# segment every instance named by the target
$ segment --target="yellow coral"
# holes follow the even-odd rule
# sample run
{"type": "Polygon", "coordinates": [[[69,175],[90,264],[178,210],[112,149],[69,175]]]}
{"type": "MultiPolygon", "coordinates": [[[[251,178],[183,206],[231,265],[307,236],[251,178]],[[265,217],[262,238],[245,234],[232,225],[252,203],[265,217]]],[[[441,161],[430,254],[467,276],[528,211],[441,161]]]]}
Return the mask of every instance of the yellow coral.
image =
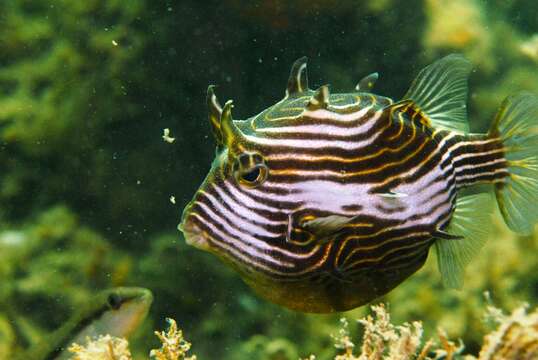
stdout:
{"type": "Polygon", "coordinates": [[[74,354],[71,358],[71,360],[132,360],[132,356],[128,347],[128,342],[126,339],[114,337],[108,335],[102,336],[101,334],[96,340],[87,339],[87,345],[83,346],[75,343],[70,346],[68,350],[74,354]]]}
{"type": "Polygon", "coordinates": [[[417,356],[420,346],[423,331],[421,322],[405,323],[400,326],[393,325],[390,321],[390,315],[383,304],[372,307],[375,317],[369,315],[357,321],[364,326],[364,334],[362,340],[361,353],[357,356],[353,354],[354,345],[349,336],[348,323],[346,319],[341,319],[342,327],[339,333],[339,336],[335,337],[335,347],[344,351],[343,354],[336,355],[335,360],[399,360],[426,359],[427,349],[431,344],[427,343],[424,350],[417,356]]]}
{"type": "Polygon", "coordinates": [[[494,317],[499,324],[498,328],[493,332],[485,336],[483,346],[479,354],[478,360],[495,360],[538,359],[538,309],[535,309],[531,314],[527,314],[526,306],[522,306],[512,312],[510,316],[505,316],[499,313],[498,309],[492,308],[489,313],[498,314],[494,317]]]}
{"type": "Polygon", "coordinates": [[[191,344],[184,339],[182,331],[177,326],[176,321],[170,318],[166,318],[169,325],[168,332],[162,331],[160,332],[156,331],[155,333],[161,341],[162,345],[161,349],[153,349],[150,353],[150,357],[154,357],[158,360],[196,360],[196,355],[187,356],[187,352],[191,349],[191,344]]]}
{"type": "MultiPolygon", "coordinates": [[[[359,321],[364,327],[364,334],[362,340],[361,352],[358,356],[353,354],[354,345],[350,337],[347,320],[341,319],[342,327],[338,337],[334,337],[336,347],[343,350],[343,354],[336,355],[335,360],[452,360],[462,353],[464,347],[461,341],[458,345],[449,340],[444,330],[438,328],[439,348],[434,349],[434,340],[428,340],[421,350],[422,326],[421,322],[405,323],[400,326],[393,325],[390,320],[390,315],[383,304],[371,307],[375,316],[369,315],[359,321]]],[[[510,316],[506,316],[497,308],[489,307],[489,317],[494,319],[499,325],[497,329],[484,337],[484,342],[478,358],[471,355],[464,356],[466,360],[505,360],[538,359],[538,309],[528,315],[525,307],[521,307],[515,310],[510,316]]]]}
{"type": "MultiPolygon", "coordinates": [[[[342,317],[340,331],[333,338],[335,347],[341,352],[335,356],[334,360],[452,360],[459,358],[464,348],[461,341],[457,344],[449,340],[444,330],[438,329],[439,345],[430,339],[421,347],[423,332],[422,323],[418,321],[396,325],[392,324],[390,314],[384,305],[371,306],[373,314],[357,320],[364,328],[359,354],[354,353],[355,345],[350,334],[348,320],[342,317]]],[[[518,308],[509,315],[504,315],[501,310],[490,306],[488,310],[488,317],[494,320],[498,325],[497,329],[485,336],[478,358],[471,355],[464,356],[464,360],[505,360],[538,359],[538,308],[528,315],[525,306],[518,308]]],[[[74,344],[68,349],[75,354],[70,360],[132,360],[127,340],[116,338],[106,335],[89,342],[86,347],[74,344]]],[[[173,319],[167,319],[169,326],[167,331],[155,332],[162,344],[162,348],[152,350],[149,356],[160,360],[196,360],[196,355],[187,356],[192,345],[183,338],[183,334],[173,319]]],[[[316,360],[316,355],[311,355],[302,360],[316,360]]]]}
{"type": "Polygon", "coordinates": [[[349,326],[348,322],[346,318],[341,318],[340,321],[342,325],[338,335],[332,337],[335,341],[335,347],[344,351],[344,353],[335,357],[335,360],[354,360],[358,359],[353,354],[353,350],[355,346],[351,339],[349,331],[349,326]]]}
{"type": "MultiPolygon", "coordinates": [[[[99,336],[96,340],[87,339],[87,345],[84,346],[74,343],[68,350],[74,354],[70,360],[132,360],[132,356],[129,350],[129,344],[127,340],[122,338],[113,337],[109,335],[99,336]]],[[[167,331],[155,332],[162,344],[161,349],[155,349],[151,350],[150,355],[158,360],[196,360],[196,355],[187,356],[187,352],[191,349],[191,344],[184,339],[182,331],[177,326],[176,321],[167,317],[167,322],[169,323],[169,327],[167,331]]]]}

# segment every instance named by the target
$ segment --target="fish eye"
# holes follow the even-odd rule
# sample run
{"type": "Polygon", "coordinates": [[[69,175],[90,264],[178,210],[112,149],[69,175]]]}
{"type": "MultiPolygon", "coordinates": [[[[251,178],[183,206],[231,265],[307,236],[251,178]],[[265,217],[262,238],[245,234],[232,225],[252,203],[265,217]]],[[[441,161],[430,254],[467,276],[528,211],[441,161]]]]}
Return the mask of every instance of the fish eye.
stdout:
{"type": "Polygon", "coordinates": [[[107,299],[107,302],[110,308],[116,310],[117,310],[120,308],[121,304],[121,297],[116,294],[110,294],[107,299]]]}
{"type": "Polygon", "coordinates": [[[246,171],[240,173],[239,183],[248,187],[255,187],[261,184],[265,179],[267,175],[267,168],[264,164],[260,164],[246,171]]]}
{"type": "Polygon", "coordinates": [[[237,157],[234,166],[234,175],[238,183],[243,186],[251,188],[255,187],[264,182],[268,174],[268,169],[260,155],[256,153],[243,153],[237,157]]]}
{"type": "Polygon", "coordinates": [[[254,183],[260,177],[261,173],[261,171],[259,167],[255,167],[250,171],[241,175],[242,179],[247,182],[250,183],[254,183]]]}

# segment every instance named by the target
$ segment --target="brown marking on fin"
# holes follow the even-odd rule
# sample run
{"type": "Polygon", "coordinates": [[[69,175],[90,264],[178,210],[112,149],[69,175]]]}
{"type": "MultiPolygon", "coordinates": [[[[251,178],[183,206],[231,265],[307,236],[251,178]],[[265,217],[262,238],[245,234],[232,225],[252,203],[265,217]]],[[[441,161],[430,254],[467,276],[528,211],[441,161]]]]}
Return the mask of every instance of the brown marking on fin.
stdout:
{"type": "Polygon", "coordinates": [[[390,111],[391,116],[394,114],[404,114],[408,116],[410,120],[423,127],[432,128],[432,124],[430,120],[427,116],[416,103],[412,100],[403,100],[390,105],[385,108],[386,110],[390,111]]]}

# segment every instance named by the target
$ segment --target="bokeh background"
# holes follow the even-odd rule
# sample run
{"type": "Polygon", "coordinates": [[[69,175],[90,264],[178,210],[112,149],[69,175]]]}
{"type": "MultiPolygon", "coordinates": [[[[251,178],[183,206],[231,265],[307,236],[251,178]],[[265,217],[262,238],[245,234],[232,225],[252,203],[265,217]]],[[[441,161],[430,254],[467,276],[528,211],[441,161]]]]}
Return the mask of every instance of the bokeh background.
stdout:
{"type": "MultiPolygon", "coordinates": [[[[215,150],[204,103],[207,84],[217,84],[220,100],[235,99],[234,117],[249,117],[282,98],[291,63],[300,56],[308,56],[311,88],[330,82],[334,92],[349,92],[360,78],[377,70],[381,75],[374,92],[399,99],[421,67],[450,52],[464,53],[476,66],[470,81],[470,123],[473,131],[485,131],[503,97],[524,89],[538,94],[538,4],[533,0],[384,0],[266,1],[40,0],[1,0],[0,5],[0,358],[5,359],[35,342],[63,322],[94,293],[103,288],[124,285],[144,286],[154,291],[155,301],[148,320],[130,342],[139,359],[159,343],[151,331],[165,326],[164,317],[175,317],[200,359],[293,359],[313,353],[321,360],[335,356],[330,333],[337,333],[339,315],[310,315],[291,312],[256,297],[229,268],[214,257],[187,246],[176,228],[181,212],[208,171],[215,150]],[[161,140],[162,128],[170,128],[176,140],[172,145],[161,140]]],[[[428,338],[439,325],[453,338],[462,338],[471,353],[478,350],[483,332],[484,291],[488,290],[496,304],[509,310],[523,302],[538,304],[538,237],[516,237],[496,217],[494,235],[467,271],[465,288],[459,292],[442,288],[433,253],[425,267],[382,300],[388,301],[395,322],[423,320],[428,338]]],[[[362,316],[366,309],[358,309],[345,314],[350,320],[362,316]]],[[[352,332],[357,332],[357,323],[351,322],[352,332]]]]}

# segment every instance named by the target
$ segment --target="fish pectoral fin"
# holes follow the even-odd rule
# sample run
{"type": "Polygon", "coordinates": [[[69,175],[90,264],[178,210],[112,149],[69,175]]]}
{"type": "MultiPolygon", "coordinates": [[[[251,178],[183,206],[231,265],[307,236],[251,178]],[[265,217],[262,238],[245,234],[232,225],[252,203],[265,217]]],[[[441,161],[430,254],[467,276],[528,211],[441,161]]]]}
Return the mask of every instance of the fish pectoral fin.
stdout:
{"type": "Polygon", "coordinates": [[[344,228],[348,224],[355,218],[353,217],[338,215],[330,215],[325,217],[320,217],[310,220],[306,221],[302,224],[302,228],[308,231],[314,235],[320,241],[324,242],[328,241],[328,238],[334,235],[344,228]]]}
{"type": "Polygon", "coordinates": [[[412,101],[426,116],[435,128],[442,128],[448,130],[461,132],[465,133],[469,131],[469,126],[467,120],[466,106],[467,96],[467,80],[472,69],[471,63],[459,54],[453,54],[445,57],[424,68],[418,75],[413,82],[403,99],[412,101]]]}
{"type": "Polygon", "coordinates": [[[286,240],[290,243],[303,246],[314,242],[321,244],[328,242],[335,235],[354,219],[354,217],[350,217],[338,215],[331,215],[324,217],[318,217],[313,219],[302,221],[294,218],[293,214],[289,215],[287,234],[286,240]]]}
{"type": "Polygon", "coordinates": [[[478,194],[459,198],[456,200],[455,209],[449,224],[444,231],[438,230],[431,235],[436,238],[435,247],[439,271],[443,279],[443,283],[446,287],[458,289],[462,287],[465,268],[478,253],[488,239],[491,228],[491,223],[492,201],[490,194],[478,194]]]}

